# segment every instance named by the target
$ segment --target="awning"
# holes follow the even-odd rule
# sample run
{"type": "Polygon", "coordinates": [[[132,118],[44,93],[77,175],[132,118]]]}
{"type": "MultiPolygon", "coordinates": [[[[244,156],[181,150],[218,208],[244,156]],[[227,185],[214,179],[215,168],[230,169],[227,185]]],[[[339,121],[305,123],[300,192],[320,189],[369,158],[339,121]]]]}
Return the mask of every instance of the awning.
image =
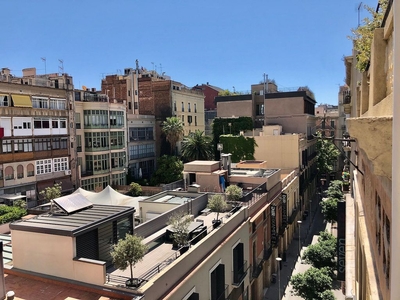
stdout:
{"type": "Polygon", "coordinates": [[[15,200],[24,199],[24,201],[26,197],[25,195],[11,194],[2,194],[1,196],[0,194],[0,199],[15,200]]]}
{"type": "Polygon", "coordinates": [[[32,103],[30,97],[26,95],[19,95],[11,94],[14,106],[15,107],[28,107],[32,108],[32,103]]]}

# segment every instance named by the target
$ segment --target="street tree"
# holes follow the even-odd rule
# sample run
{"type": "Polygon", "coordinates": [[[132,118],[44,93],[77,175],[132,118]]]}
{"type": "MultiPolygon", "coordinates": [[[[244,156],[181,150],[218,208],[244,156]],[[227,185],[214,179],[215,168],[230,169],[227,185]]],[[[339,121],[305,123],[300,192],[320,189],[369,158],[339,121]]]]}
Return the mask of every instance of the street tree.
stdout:
{"type": "Polygon", "coordinates": [[[336,198],[328,197],[330,198],[326,198],[320,203],[322,212],[323,216],[324,214],[324,219],[328,222],[332,223],[337,222],[338,216],[337,205],[338,207],[338,201],[336,198]]]}
{"type": "Polygon", "coordinates": [[[323,268],[319,269],[317,268],[311,267],[303,273],[296,274],[290,279],[293,289],[293,294],[297,296],[301,297],[306,300],[323,300],[324,292],[332,289],[332,279],[330,276],[330,272],[328,268],[323,268]]]}
{"type": "Polygon", "coordinates": [[[317,145],[316,143],[317,151],[317,169],[320,174],[329,174],[333,169],[333,164],[337,159],[340,154],[339,150],[336,147],[331,139],[323,137],[320,131],[317,135],[317,145]]]}
{"type": "Polygon", "coordinates": [[[213,195],[212,195],[208,202],[208,208],[212,211],[217,213],[216,221],[217,220],[218,222],[219,218],[219,213],[224,212],[227,208],[227,204],[225,200],[223,195],[219,194],[215,194],[213,195]]]}
{"type": "Polygon", "coordinates": [[[114,266],[121,270],[125,270],[130,266],[130,279],[128,285],[134,285],[133,274],[133,266],[137,263],[142,260],[148,249],[146,245],[142,243],[143,239],[144,238],[134,235],[127,234],[124,239],[120,239],[117,244],[113,246],[113,250],[111,251],[111,255],[114,266]]]}
{"type": "Polygon", "coordinates": [[[335,269],[335,265],[336,245],[332,245],[329,240],[325,241],[319,241],[318,243],[308,246],[303,255],[302,259],[316,268],[322,268],[326,267],[329,268],[330,274],[333,274],[333,270],[335,269]]]}
{"type": "Polygon", "coordinates": [[[45,201],[45,202],[49,202],[54,199],[61,197],[61,189],[62,191],[61,183],[56,183],[51,187],[47,187],[38,194],[42,195],[45,201]]]}
{"type": "Polygon", "coordinates": [[[163,132],[166,136],[166,140],[170,143],[171,149],[171,154],[174,154],[175,152],[177,142],[182,138],[184,131],[183,124],[180,118],[176,117],[168,117],[162,124],[162,130],[163,132]]]}
{"type": "Polygon", "coordinates": [[[164,155],[158,159],[157,164],[157,170],[153,175],[151,179],[151,185],[166,184],[183,179],[183,176],[182,172],[184,167],[182,162],[179,158],[175,156],[164,155]]]}
{"type": "Polygon", "coordinates": [[[188,136],[184,137],[181,146],[182,157],[188,161],[199,160],[211,160],[213,157],[213,147],[211,138],[209,136],[205,136],[203,131],[197,130],[189,134],[188,136]]]}

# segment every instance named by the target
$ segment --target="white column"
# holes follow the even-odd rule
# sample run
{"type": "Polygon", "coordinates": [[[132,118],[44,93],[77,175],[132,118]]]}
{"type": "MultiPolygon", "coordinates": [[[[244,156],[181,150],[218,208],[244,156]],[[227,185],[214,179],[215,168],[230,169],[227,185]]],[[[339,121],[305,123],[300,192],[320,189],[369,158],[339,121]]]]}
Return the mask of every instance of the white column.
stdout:
{"type": "Polygon", "coordinates": [[[393,300],[398,298],[400,294],[400,287],[399,283],[400,273],[400,256],[398,253],[398,249],[400,249],[400,231],[398,230],[400,227],[400,170],[400,158],[398,154],[400,147],[400,66],[400,18],[398,23],[397,17],[400,17],[400,5],[399,1],[393,1],[394,33],[393,32],[394,42],[393,67],[393,73],[394,77],[393,81],[394,85],[393,100],[393,115],[392,138],[392,201],[391,236],[391,246],[390,287],[390,298],[393,300]]]}

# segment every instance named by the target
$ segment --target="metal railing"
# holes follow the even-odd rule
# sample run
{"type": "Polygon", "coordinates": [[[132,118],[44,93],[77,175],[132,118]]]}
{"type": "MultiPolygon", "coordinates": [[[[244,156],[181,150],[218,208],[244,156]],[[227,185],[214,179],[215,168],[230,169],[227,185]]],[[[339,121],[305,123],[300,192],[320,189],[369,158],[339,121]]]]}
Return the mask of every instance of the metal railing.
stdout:
{"type": "Polygon", "coordinates": [[[252,276],[253,278],[257,278],[259,276],[263,269],[263,258],[257,258],[253,266],[252,267],[252,276]]]}
{"type": "Polygon", "coordinates": [[[232,285],[236,286],[240,286],[244,279],[247,274],[248,267],[247,266],[247,261],[244,261],[244,262],[240,269],[235,271],[232,271],[232,281],[233,279],[232,285]]]}

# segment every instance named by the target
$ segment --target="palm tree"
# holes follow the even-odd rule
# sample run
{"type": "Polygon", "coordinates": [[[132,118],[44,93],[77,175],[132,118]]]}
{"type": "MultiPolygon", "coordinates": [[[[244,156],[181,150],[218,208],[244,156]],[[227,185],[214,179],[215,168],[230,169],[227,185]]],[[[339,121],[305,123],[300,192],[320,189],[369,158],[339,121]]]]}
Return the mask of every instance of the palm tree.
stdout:
{"type": "Polygon", "coordinates": [[[182,142],[181,147],[182,145],[182,156],[189,161],[198,160],[211,160],[213,156],[213,148],[210,136],[205,136],[203,131],[197,130],[189,134],[189,136],[185,137],[182,142]]]}
{"type": "Polygon", "coordinates": [[[183,125],[182,121],[177,117],[168,117],[162,124],[162,130],[166,136],[167,141],[170,143],[171,147],[171,153],[175,153],[174,149],[176,148],[176,144],[180,139],[183,135],[184,132],[183,125]]]}

